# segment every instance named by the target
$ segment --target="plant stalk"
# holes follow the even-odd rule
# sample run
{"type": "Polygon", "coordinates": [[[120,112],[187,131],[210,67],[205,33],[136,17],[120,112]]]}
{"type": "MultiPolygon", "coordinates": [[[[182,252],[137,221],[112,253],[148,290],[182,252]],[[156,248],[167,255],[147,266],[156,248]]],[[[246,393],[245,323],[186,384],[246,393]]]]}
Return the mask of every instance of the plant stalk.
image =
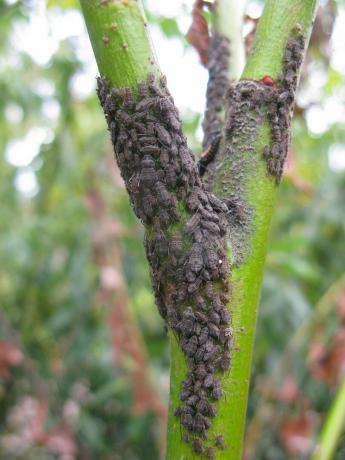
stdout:
{"type": "Polygon", "coordinates": [[[332,406],[329,412],[320,436],[319,442],[311,460],[332,460],[334,457],[338,443],[345,427],[345,378],[344,378],[339,388],[332,406]]]}
{"type": "Polygon", "coordinates": [[[244,12],[247,0],[218,0],[215,12],[215,26],[216,30],[229,39],[229,47],[230,53],[228,73],[228,77],[230,81],[239,80],[245,64],[245,50],[242,30],[243,28],[243,20],[244,12]]]}
{"type": "MultiPolygon", "coordinates": [[[[252,155],[256,158],[254,162],[246,162],[245,180],[243,190],[243,197],[253,211],[253,229],[248,242],[248,256],[241,265],[233,269],[231,277],[232,295],[229,307],[232,317],[233,338],[234,342],[231,367],[222,379],[222,386],[225,394],[217,405],[218,414],[212,421],[212,426],[208,433],[211,439],[219,434],[225,434],[227,447],[223,450],[216,449],[215,459],[241,460],[250,373],[258,303],[261,285],[268,235],[276,194],[276,182],[267,175],[265,162],[262,156],[263,147],[270,143],[268,126],[262,126],[254,151],[244,152],[247,156],[252,155]]],[[[139,81],[147,78],[149,73],[160,74],[147,30],[141,2],[132,0],[81,0],[82,8],[100,73],[114,87],[123,87],[128,86],[136,90],[139,81]]],[[[282,71],[282,60],[287,40],[293,29],[298,25],[305,36],[309,36],[316,7],[316,0],[268,0],[259,24],[252,54],[247,63],[242,78],[259,79],[268,74],[276,79],[282,71]]],[[[181,440],[181,426],[179,421],[173,414],[173,408],[178,407],[181,383],[186,373],[185,358],[178,345],[174,335],[170,332],[171,346],[171,386],[168,434],[167,460],[194,458],[191,446],[181,440]]],[[[226,184],[230,182],[234,166],[228,157],[216,176],[214,192],[221,198],[227,195],[226,184]]]]}
{"type": "MultiPolygon", "coordinates": [[[[242,158],[245,164],[243,173],[245,177],[240,198],[244,199],[253,211],[252,231],[248,243],[248,256],[241,265],[233,269],[231,278],[232,296],[229,308],[232,315],[232,321],[234,348],[230,371],[224,378],[222,383],[226,396],[218,407],[218,414],[212,428],[214,434],[224,433],[228,446],[222,453],[217,451],[215,459],[239,460],[242,458],[247,402],[258,307],[270,226],[276,198],[277,186],[274,180],[268,176],[263,153],[264,147],[271,142],[268,126],[264,124],[259,129],[259,135],[255,146],[245,146],[246,138],[240,146],[242,158]]],[[[258,80],[267,75],[275,79],[279,78],[283,69],[283,56],[288,38],[297,26],[308,42],[317,6],[317,0],[267,0],[257,30],[252,52],[248,60],[241,78],[258,80]]],[[[215,180],[213,192],[220,198],[228,197],[231,182],[236,170],[236,165],[231,157],[222,158],[215,180]]]]}

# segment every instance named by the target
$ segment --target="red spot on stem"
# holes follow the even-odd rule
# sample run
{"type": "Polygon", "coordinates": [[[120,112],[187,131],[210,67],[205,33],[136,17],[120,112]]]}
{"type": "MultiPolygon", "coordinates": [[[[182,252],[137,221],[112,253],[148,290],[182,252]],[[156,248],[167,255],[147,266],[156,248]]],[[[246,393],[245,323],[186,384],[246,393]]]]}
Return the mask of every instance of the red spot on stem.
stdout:
{"type": "Polygon", "coordinates": [[[261,80],[265,85],[269,86],[273,86],[274,84],[274,80],[269,75],[265,75],[261,80]]]}

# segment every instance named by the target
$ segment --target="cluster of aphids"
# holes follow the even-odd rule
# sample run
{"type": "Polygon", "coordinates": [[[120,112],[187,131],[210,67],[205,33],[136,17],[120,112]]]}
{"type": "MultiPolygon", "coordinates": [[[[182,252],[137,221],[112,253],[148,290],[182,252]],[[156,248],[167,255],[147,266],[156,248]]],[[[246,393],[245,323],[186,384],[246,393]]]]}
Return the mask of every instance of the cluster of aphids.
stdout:
{"type": "Polygon", "coordinates": [[[195,452],[211,455],[212,449],[204,446],[211,420],[216,414],[215,402],[221,397],[222,391],[219,376],[230,367],[231,330],[229,313],[226,307],[229,294],[228,276],[229,270],[226,254],[226,244],[229,222],[229,210],[226,204],[205,190],[198,173],[197,165],[182,132],[178,112],[167,89],[165,79],[157,80],[152,75],[140,84],[136,95],[129,89],[110,89],[105,80],[98,79],[98,94],[106,116],[117,160],[135,212],[146,227],[145,246],[159,310],[178,339],[187,361],[188,374],[182,385],[180,397],[181,403],[175,412],[185,430],[184,439],[192,443],[195,452]]]}
{"type": "Polygon", "coordinates": [[[230,143],[233,134],[237,137],[249,130],[250,121],[245,114],[250,110],[253,118],[252,123],[253,131],[262,124],[263,119],[267,114],[270,123],[271,135],[271,144],[264,149],[264,155],[267,161],[268,172],[273,175],[278,184],[281,178],[290,140],[290,128],[291,116],[297,84],[299,70],[302,62],[305,44],[305,39],[301,34],[288,39],[283,61],[283,72],[281,78],[275,81],[267,75],[261,80],[242,80],[230,87],[227,97],[228,107],[226,134],[230,143]]]}
{"type": "Polygon", "coordinates": [[[224,109],[224,98],[230,83],[228,77],[229,59],[230,55],[228,38],[224,36],[214,29],[212,34],[208,51],[208,61],[207,66],[209,74],[206,96],[206,107],[202,126],[204,131],[203,148],[204,150],[199,162],[199,169],[201,176],[205,173],[209,164],[214,158],[217,152],[220,139],[221,131],[223,127],[224,109]]]}

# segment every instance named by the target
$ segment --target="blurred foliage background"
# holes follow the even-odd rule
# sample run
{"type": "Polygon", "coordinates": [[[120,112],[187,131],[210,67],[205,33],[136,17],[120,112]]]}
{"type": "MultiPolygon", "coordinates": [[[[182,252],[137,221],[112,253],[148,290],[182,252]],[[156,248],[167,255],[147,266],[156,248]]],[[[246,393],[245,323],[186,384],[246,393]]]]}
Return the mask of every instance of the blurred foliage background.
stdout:
{"type": "MultiPolygon", "coordinates": [[[[0,190],[0,459],[44,460],[57,459],[151,460],[160,458],[164,448],[169,379],[168,345],[164,327],[154,305],[142,243],[143,232],[132,211],[113,159],[103,116],[94,92],[96,69],[77,1],[28,1],[0,0],[0,145],[1,149],[0,190]]],[[[293,127],[293,140],[286,172],[280,191],[272,232],[261,301],[248,415],[246,460],[308,459],[345,371],[345,209],[345,83],[344,48],[345,1],[322,1],[303,73],[293,127]]],[[[191,1],[167,2],[170,6],[151,0],[146,2],[154,39],[177,51],[171,68],[164,67],[164,52],[158,52],[180,109],[189,140],[196,152],[200,150],[202,93],[186,106],[178,75],[193,83],[200,80],[204,92],[207,76],[184,37],[190,22],[191,1]]],[[[249,1],[245,27],[248,47],[255,17],[260,14],[260,2],[249,1]]],[[[345,439],[343,435],[335,459],[345,459],[345,439]]]]}

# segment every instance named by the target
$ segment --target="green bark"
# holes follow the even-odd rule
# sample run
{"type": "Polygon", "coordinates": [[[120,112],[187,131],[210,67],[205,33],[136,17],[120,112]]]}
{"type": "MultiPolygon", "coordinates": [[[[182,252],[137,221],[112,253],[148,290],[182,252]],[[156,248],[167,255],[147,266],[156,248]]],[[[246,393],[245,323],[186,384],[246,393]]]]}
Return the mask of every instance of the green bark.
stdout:
{"type": "MultiPolygon", "coordinates": [[[[263,147],[270,143],[268,126],[264,125],[260,129],[254,152],[242,152],[247,156],[253,155],[253,161],[246,163],[245,178],[242,197],[253,211],[253,230],[247,243],[248,255],[242,264],[233,270],[231,277],[232,294],[229,308],[232,315],[232,325],[234,332],[234,345],[231,368],[222,379],[224,395],[218,404],[218,414],[212,421],[212,426],[209,432],[210,439],[219,434],[225,434],[227,446],[224,451],[216,450],[216,459],[239,460],[242,454],[245,420],[257,311],[264,266],[269,229],[276,196],[276,183],[267,173],[266,165],[262,155],[263,147]]],[[[80,0],[100,73],[115,87],[129,86],[135,89],[139,81],[145,79],[150,72],[158,74],[159,70],[145,24],[141,3],[133,0],[112,1],[80,0]]],[[[282,58],[288,37],[296,26],[300,27],[303,34],[309,36],[316,8],[316,0],[268,0],[258,27],[254,48],[241,78],[258,79],[267,74],[277,79],[282,70],[282,58]]],[[[167,460],[173,460],[194,458],[191,447],[181,440],[181,428],[179,420],[173,415],[173,410],[179,403],[179,393],[186,371],[185,359],[175,339],[174,335],[170,333],[171,345],[171,386],[168,431],[167,460]]],[[[222,181],[230,180],[234,166],[228,157],[216,178],[214,191],[221,197],[225,195],[222,181]]]]}
{"type": "Polygon", "coordinates": [[[141,1],[131,0],[81,0],[80,2],[95,56],[101,76],[105,77],[113,87],[127,87],[136,88],[139,81],[146,79],[149,73],[159,74],[159,69],[147,28],[147,24],[141,1]]]}
{"type": "Polygon", "coordinates": [[[229,39],[230,55],[229,61],[228,78],[231,80],[237,80],[240,78],[245,62],[245,50],[242,30],[243,26],[243,16],[247,0],[223,0],[218,1],[218,5],[215,11],[215,28],[229,39]]]}

